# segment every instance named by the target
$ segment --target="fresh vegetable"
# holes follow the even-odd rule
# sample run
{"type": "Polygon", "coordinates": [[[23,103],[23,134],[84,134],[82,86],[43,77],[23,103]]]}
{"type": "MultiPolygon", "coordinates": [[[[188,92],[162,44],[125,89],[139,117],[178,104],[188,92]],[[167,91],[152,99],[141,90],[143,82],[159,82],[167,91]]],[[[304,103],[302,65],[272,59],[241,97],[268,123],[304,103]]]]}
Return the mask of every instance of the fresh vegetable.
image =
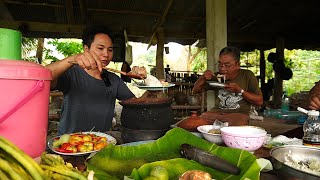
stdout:
{"type": "Polygon", "coordinates": [[[162,166],[157,166],[153,167],[150,173],[150,175],[156,177],[160,180],[169,180],[169,175],[167,169],[162,166]]]}
{"type": "Polygon", "coordinates": [[[108,146],[97,153],[92,158],[87,161],[87,168],[96,172],[110,174],[111,176],[115,176],[121,179],[125,176],[129,176],[135,179],[142,179],[150,175],[150,171],[154,166],[159,165],[167,169],[169,175],[169,179],[176,179],[186,171],[188,170],[197,169],[209,172],[212,177],[218,179],[233,179],[238,180],[246,177],[254,180],[259,179],[260,172],[260,168],[256,161],[256,157],[249,152],[244,150],[236,149],[225,147],[221,147],[196,136],[189,132],[181,128],[173,128],[162,137],[153,142],[148,143],[135,146],[108,146]],[[233,175],[221,172],[204,166],[194,161],[192,161],[182,158],[180,151],[180,146],[183,144],[190,144],[217,156],[222,158],[241,169],[241,173],[238,175],[233,175]]]}
{"type": "Polygon", "coordinates": [[[60,137],[60,138],[55,140],[53,143],[53,147],[56,148],[63,144],[63,143],[67,143],[69,141],[70,137],[70,135],[69,134],[65,134],[61,136],[60,137]]]}
{"type": "Polygon", "coordinates": [[[0,168],[2,176],[7,176],[3,179],[9,178],[7,179],[27,179],[42,180],[43,178],[44,173],[40,166],[28,155],[20,149],[14,144],[8,140],[1,136],[0,137],[0,168]]]}
{"type": "Polygon", "coordinates": [[[79,133],[76,133],[72,134],[65,134],[54,140],[52,145],[56,151],[64,153],[72,153],[85,152],[89,152],[95,150],[100,150],[108,145],[106,137],[96,136],[98,135],[88,133],[88,134],[79,133]]]}
{"type": "Polygon", "coordinates": [[[144,178],[142,179],[144,180],[159,180],[157,177],[153,176],[148,176],[144,178]]]}
{"type": "Polygon", "coordinates": [[[82,172],[75,168],[69,163],[65,163],[65,162],[62,157],[58,155],[48,154],[45,151],[41,156],[41,160],[40,165],[42,169],[43,169],[45,173],[46,179],[71,179],[86,180],[89,173],[88,171],[82,172]]]}

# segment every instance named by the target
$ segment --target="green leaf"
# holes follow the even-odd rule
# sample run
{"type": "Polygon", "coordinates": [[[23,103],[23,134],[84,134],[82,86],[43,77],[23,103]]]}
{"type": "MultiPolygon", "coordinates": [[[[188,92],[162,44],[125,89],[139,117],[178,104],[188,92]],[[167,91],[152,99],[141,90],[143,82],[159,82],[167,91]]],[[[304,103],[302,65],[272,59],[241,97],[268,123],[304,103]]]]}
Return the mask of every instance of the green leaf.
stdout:
{"type": "Polygon", "coordinates": [[[90,171],[93,168],[101,170],[111,175],[121,178],[131,175],[135,177],[144,177],[148,176],[152,168],[157,165],[161,165],[167,169],[170,177],[174,177],[182,175],[187,169],[203,169],[217,179],[242,179],[245,177],[252,179],[259,179],[260,169],[259,165],[256,162],[256,157],[247,151],[219,146],[196,136],[186,130],[179,128],[174,128],[169,131],[162,137],[155,141],[135,146],[122,146],[118,145],[114,146],[109,146],[100,151],[87,162],[87,166],[90,171]],[[237,166],[241,169],[241,174],[237,176],[224,173],[201,165],[193,161],[183,159],[180,153],[180,146],[185,143],[192,145],[216,155],[224,159],[237,166]],[[169,165],[173,161],[175,165],[169,165]],[[185,167],[185,163],[190,164],[185,167]],[[137,173],[140,175],[135,175],[137,173]]]}

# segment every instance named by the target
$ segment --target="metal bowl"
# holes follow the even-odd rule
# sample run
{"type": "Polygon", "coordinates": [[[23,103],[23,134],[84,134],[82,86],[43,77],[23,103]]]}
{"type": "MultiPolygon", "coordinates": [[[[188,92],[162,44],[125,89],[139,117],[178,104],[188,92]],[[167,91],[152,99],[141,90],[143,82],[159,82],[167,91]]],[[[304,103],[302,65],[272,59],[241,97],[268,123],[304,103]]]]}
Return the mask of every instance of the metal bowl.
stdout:
{"type": "Polygon", "coordinates": [[[286,146],[282,146],[274,148],[270,151],[271,157],[272,157],[271,161],[273,165],[274,169],[277,173],[277,174],[285,179],[304,180],[318,180],[320,179],[320,175],[315,174],[311,173],[298,169],[297,169],[285,164],[284,162],[295,160],[295,161],[306,162],[312,159],[319,161],[320,161],[320,148],[304,146],[288,145],[286,146]]]}

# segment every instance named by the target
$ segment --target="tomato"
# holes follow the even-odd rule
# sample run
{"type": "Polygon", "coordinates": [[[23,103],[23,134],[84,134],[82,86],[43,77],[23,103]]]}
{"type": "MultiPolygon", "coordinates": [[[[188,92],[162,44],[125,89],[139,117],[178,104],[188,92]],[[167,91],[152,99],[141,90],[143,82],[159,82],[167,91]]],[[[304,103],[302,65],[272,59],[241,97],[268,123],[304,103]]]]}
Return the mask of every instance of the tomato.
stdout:
{"type": "Polygon", "coordinates": [[[78,135],[72,135],[69,140],[69,143],[72,145],[76,145],[84,140],[83,139],[83,138],[78,135]]]}
{"type": "Polygon", "coordinates": [[[88,135],[84,135],[82,138],[84,142],[90,141],[88,142],[92,141],[92,136],[88,135]]]}
{"type": "Polygon", "coordinates": [[[72,151],[72,153],[76,153],[77,152],[77,148],[74,146],[70,146],[65,149],[68,150],[72,151]]]}
{"type": "Polygon", "coordinates": [[[73,151],[72,150],[68,150],[60,148],[56,148],[55,150],[59,152],[66,153],[73,153],[73,151]]]}
{"type": "Polygon", "coordinates": [[[81,152],[86,152],[93,151],[94,148],[92,147],[94,146],[92,142],[84,142],[83,144],[79,146],[78,150],[81,152]]]}
{"type": "Polygon", "coordinates": [[[94,145],[94,150],[100,150],[106,146],[107,144],[107,142],[101,141],[95,144],[94,145]]]}
{"type": "Polygon", "coordinates": [[[107,138],[105,137],[101,137],[100,140],[101,141],[107,142],[107,138]]]}
{"type": "Polygon", "coordinates": [[[66,149],[66,148],[71,146],[71,144],[69,143],[64,143],[59,147],[62,149],[66,149]]]}

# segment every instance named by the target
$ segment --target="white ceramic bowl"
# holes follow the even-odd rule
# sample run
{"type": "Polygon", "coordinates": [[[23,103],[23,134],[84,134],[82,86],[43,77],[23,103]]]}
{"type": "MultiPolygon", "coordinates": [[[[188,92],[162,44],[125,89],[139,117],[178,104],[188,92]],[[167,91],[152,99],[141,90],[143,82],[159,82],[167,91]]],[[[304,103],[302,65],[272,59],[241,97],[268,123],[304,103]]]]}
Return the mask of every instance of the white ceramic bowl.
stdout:
{"type": "Polygon", "coordinates": [[[225,144],[229,147],[241,149],[253,152],[258,149],[262,146],[267,136],[267,132],[262,128],[254,126],[227,126],[229,127],[224,127],[220,129],[221,131],[222,138],[225,144]]]}
{"type": "Polygon", "coordinates": [[[223,142],[221,134],[215,134],[209,133],[209,130],[213,129],[214,126],[212,125],[201,125],[203,126],[198,126],[197,129],[202,134],[205,139],[211,142],[219,145],[223,144],[223,142]]]}

